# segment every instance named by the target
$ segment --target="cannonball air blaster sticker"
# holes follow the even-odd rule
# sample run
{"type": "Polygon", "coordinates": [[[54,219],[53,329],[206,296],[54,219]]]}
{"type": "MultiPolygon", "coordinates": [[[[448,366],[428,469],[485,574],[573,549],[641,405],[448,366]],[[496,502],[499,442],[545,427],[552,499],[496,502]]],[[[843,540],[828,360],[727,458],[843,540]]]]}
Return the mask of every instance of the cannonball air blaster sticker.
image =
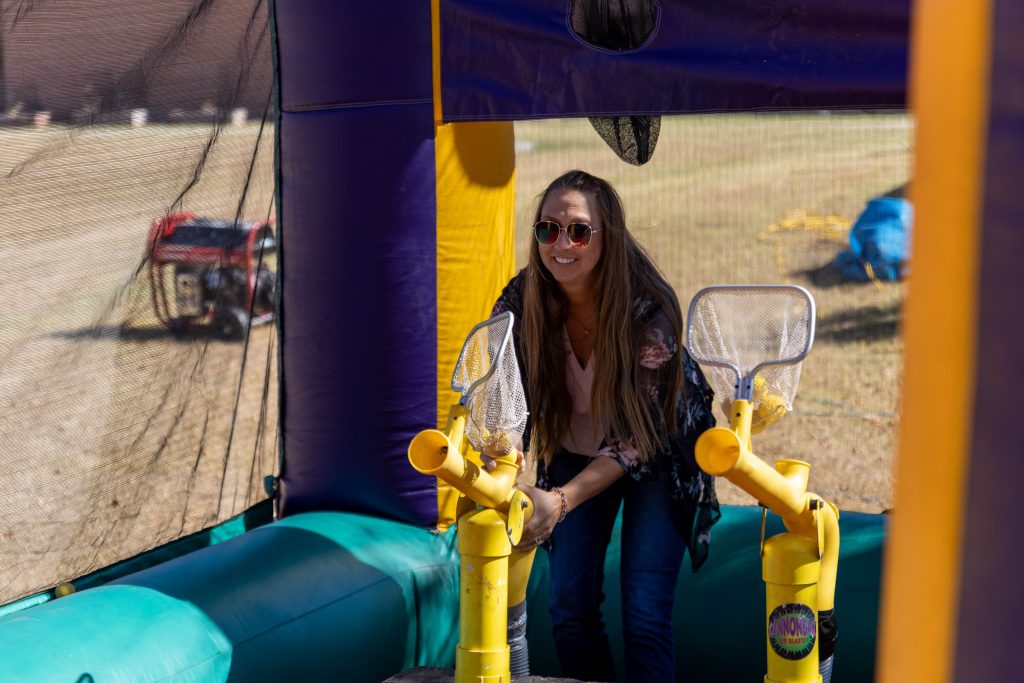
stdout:
{"type": "MultiPolygon", "coordinates": [[[[777,285],[737,286],[724,285],[700,289],[691,302],[687,316],[686,347],[692,358],[701,364],[730,425],[706,430],[694,445],[697,463],[707,473],[725,478],[754,497],[762,507],[761,536],[762,577],[766,586],[766,683],[830,683],[836,630],[834,598],[839,546],[838,508],[807,490],[811,465],[800,460],[780,457],[772,468],[752,450],[751,436],[771,427],[793,408],[802,362],[810,350],[814,338],[815,304],[809,292],[801,287],[777,285]],[[766,517],[769,510],[781,517],[787,531],[765,540],[766,517]]],[[[787,448],[798,453],[810,449],[810,443],[791,443],[787,448]]]]}
{"type": "Polygon", "coordinates": [[[814,612],[809,606],[799,603],[788,603],[777,606],[770,614],[768,620],[768,641],[775,653],[788,660],[798,660],[806,657],[813,651],[817,632],[817,620],[814,612]]]}

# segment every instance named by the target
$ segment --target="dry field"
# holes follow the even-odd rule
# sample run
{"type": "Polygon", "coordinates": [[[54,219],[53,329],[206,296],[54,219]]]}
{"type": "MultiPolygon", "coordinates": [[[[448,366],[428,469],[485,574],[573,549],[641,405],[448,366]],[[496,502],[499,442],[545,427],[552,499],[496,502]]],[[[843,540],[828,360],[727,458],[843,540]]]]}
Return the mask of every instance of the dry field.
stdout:
{"type": "Polygon", "coordinates": [[[0,340],[0,485],[6,493],[0,535],[0,603],[48,587],[69,576],[79,576],[232,517],[263,497],[261,479],[276,470],[276,335],[272,325],[254,329],[242,377],[243,344],[218,341],[206,335],[173,336],[153,317],[147,272],[142,266],[151,220],[175,206],[214,217],[234,217],[255,152],[254,174],[241,209],[242,218],[267,217],[273,198],[271,127],[260,138],[258,125],[224,128],[206,153],[213,134],[210,126],[178,126],[0,129],[0,291],[5,302],[0,340]]]}
{"type": "MultiPolygon", "coordinates": [[[[783,457],[803,459],[812,464],[810,488],[845,509],[878,513],[892,506],[894,461],[900,408],[901,340],[899,325],[905,283],[845,283],[827,265],[846,245],[846,230],[870,198],[907,183],[911,166],[912,123],[908,115],[867,113],[822,115],[721,115],[665,118],[652,160],[638,169],[619,160],[585,120],[516,123],[519,263],[523,263],[536,197],[555,176],[575,167],[609,179],[623,196],[630,227],[674,285],[684,309],[697,289],[712,284],[792,283],[809,288],[817,302],[816,343],[803,368],[793,414],[754,439],[754,451],[770,462],[783,457]]],[[[752,504],[751,497],[723,481],[719,487],[722,502],[752,504]]]]}
{"type": "MultiPolygon", "coordinates": [[[[6,502],[0,526],[0,603],[36,591],[229,518],[262,497],[261,478],[277,469],[276,337],[272,325],[254,330],[242,374],[243,346],[199,336],[176,338],[153,319],[143,255],[150,222],[173,207],[218,217],[262,218],[273,213],[272,130],[253,125],[223,128],[212,147],[209,126],[0,129],[0,294],[4,303],[0,340],[0,479],[6,502]]],[[[892,506],[892,471],[898,415],[901,341],[898,326],[905,285],[841,283],[824,267],[844,245],[842,222],[854,219],[866,200],[907,181],[912,126],[905,116],[721,116],[666,119],[653,161],[637,169],[618,160],[584,121],[517,124],[518,226],[526,228],[531,200],[551,178],[569,168],[581,167],[613,181],[624,196],[632,228],[673,282],[684,305],[698,288],[713,283],[791,282],[808,286],[817,298],[819,335],[804,369],[795,412],[754,442],[764,458],[797,457],[812,462],[812,488],[847,509],[877,512],[892,506]],[[828,215],[838,217],[824,230],[813,218],[828,215]]],[[[749,504],[750,498],[722,483],[722,501],[749,504]]]]}

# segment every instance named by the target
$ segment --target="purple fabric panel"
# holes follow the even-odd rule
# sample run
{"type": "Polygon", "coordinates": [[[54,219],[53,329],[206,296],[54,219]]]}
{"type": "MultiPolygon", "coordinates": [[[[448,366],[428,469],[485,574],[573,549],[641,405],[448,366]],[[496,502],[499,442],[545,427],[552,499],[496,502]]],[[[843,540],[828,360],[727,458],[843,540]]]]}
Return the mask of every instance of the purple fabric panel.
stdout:
{"type": "Polygon", "coordinates": [[[432,44],[430,2],[356,2],[313,0],[278,0],[275,4],[276,26],[279,57],[279,80],[282,112],[392,102],[432,101],[432,44]]]}
{"type": "Polygon", "coordinates": [[[436,423],[436,332],[435,157],[431,103],[282,114],[280,139],[283,274],[282,278],[283,430],[285,459],[281,482],[282,514],[328,509],[361,512],[427,526],[436,519],[436,479],[415,473],[407,461],[407,446],[414,433],[436,423]]]}
{"type": "Polygon", "coordinates": [[[803,0],[799,2],[752,0],[661,0],[659,23],[647,45],[636,51],[621,54],[589,47],[569,29],[566,0],[518,0],[514,3],[499,3],[488,0],[441,0],[441,51],[442,99],[445,121],[627,114],[664,114],[703,111],[861,107],[899,107],[905,104],[909,23],[909,0],[803,0]]]}
{"type": "Polygon", "coordinates": [[[1016,0],[996,0],[993,4],[989,123],[985,175],[978,310],[974,420],[967,498],[954,681],[1009,681],[1022,679],[1018,631],[1024,609],[1024,593],[1019,582],[1024,573],[1024,515],[1020,514],[1021,487],[1024,480],[1024,421],[1020,414],[1019,394],[1024,384],[1024,308],[1020,294],[1024,289],[1024,268],[1020,268],[1024,247],[1024,192],[1020,191],[1024,167],[1024,48],[1019,33],[1024,24],[1024,6],[1016,0]]]}

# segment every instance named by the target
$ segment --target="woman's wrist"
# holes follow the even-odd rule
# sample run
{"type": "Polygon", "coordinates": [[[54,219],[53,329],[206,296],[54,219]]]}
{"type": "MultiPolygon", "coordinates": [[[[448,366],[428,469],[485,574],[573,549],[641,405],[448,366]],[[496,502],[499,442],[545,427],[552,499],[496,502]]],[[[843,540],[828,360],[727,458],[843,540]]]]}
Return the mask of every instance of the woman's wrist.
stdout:
{"type": "Polygon", "coordinates": [[[562,487],[556,486],[551,488],[551,491],[559,496],[560,502],[560,506],[557,519],[556,524],[564,520],[570,509],[567,495],[562,487]]]}

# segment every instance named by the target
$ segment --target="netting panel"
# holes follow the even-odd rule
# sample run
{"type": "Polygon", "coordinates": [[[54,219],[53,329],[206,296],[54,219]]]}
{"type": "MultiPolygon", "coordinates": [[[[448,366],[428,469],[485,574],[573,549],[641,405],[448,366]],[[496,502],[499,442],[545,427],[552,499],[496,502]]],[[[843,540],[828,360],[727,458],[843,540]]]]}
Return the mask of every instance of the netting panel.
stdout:
{"type": "Polygon", "coordinates": [[[0,486],[6,493],[0,529],[0,603],[52,587],[231,518],[267,497],[261,480],[277,468],[276,339],[272,307],[277,255],[250,227],[271,225],[274,212],[272,73],[266,0],[168,3],[161,0],[91,0],[87,2],[0,2],[0,295],[5,303],[0,339],[0,486]],[[150,231],[161,217],[189,213],[220,225],[221,242],[186,239],[186,230],[154,242],[150,231]],[[164,262],[152,257],[159,244],[182,249],[164,262]],[[161,316],[155,302],[170,302],[161,316]]]}
{"type": "MultiPolygon", "coordinates": [[[[530,228],[539,192],[567,169],[579,168],[611,181],[624,201],[629,228],[666,275],[684,308],[698,290],[716,283],[793,283],[809,289],[816,302],[815,348],[802,363],[798,400],[783,420],[758,436],[754,448],[766,462],[783,456],[811,462],[811,489],[846,510],[880,512],[894,505],[892,467],[895,458],[900,410],[903,341],[900,330],[905,281],[850,281],[835,266],[836,258],[850,249],[848,233],[871,197],[906,197],[914,148],[914,118],[906,112],[857,110],[663,116],[656,151],[644,166],[625,165],[585,120],[516,122],[517,265],[525,265],[532,238],[530,228]]],[[[719,495],[722,502],[749,505],[749,494],[719,480],[719,495]]],[[[725,397],[716,396],[715,413],[719,424],[729,424],[720,404],[733,395],[731,384],[725,397]]]]}
{"type": "Polygon", "coordinates": [[[503,456],[512,453],[521,441],[528,415],[525,396],[512,342],[511,329],[513,320],[510,312],[495,317],[474,328],[465,342],[453,375],[452,389],[463,394],[463,402],[469,412],[466,435],[475,448],[490,455],[503,456]]]}

